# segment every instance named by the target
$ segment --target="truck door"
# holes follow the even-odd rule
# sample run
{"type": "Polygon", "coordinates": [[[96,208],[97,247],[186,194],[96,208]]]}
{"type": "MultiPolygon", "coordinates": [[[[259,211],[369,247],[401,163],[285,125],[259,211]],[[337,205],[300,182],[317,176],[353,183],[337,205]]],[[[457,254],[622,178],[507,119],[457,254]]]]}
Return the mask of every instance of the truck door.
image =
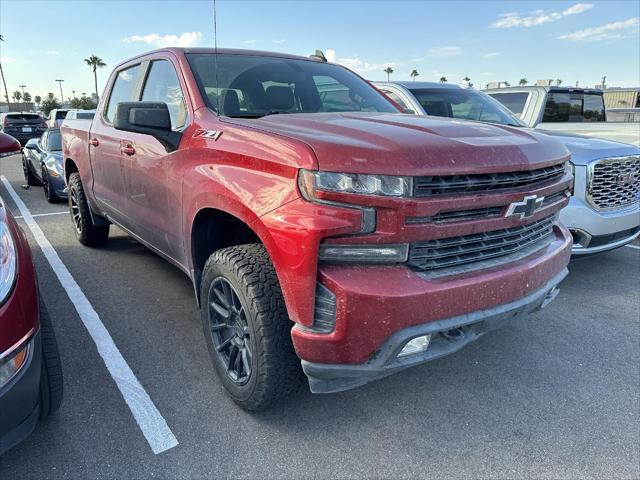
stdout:
{"type": "Polygon", "coordinates": [[[122,150],[121,139],[129,133],[115,130],[112,125],[112,121],[115,115],[117,103],[134,100],[139,88],[141,65],[139,64],[121,70],[116,74],[111,87],[106,108],[101,112],[96,112],[90,133],[89,145],[94,184],[93,182],[93,191],[96,199],[111,218],[128,229],[129,225],[126,209],[126,194],[123,180],[122,165],[122,160],[125,154],[122,150]]]}
{"type": "MultiPolygon", "coordinates": [[[[136,221],[132,231],[154,247],[182,264],[183,256],[181,199],[182,195],[182,182],[181,169],[185,162],[181,160],[182,152],[178,150],[170,152],[156,139],[150,135],[127,132],[126,143],[122,145],[125,156],[123,160],[123,168],[125,187],[127,194],[127,213],[136,221]]],[[[180,131],[187,126],[188,112],[182,88],[175,67],[169,59],[156,59],[149,63],[140,99],[144,101],[163,102],[168,106],[173,130],[180,131]]]]}

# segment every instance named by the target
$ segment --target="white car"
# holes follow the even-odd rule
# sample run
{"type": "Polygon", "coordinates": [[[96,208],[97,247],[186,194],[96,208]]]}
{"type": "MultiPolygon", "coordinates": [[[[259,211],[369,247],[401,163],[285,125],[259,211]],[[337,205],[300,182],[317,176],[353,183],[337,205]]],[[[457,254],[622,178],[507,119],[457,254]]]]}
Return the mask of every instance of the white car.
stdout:
{"type": "Polygon", "coordinates": [[[59,128],[66,117],[69,110],[67,109],[54,109],[50,111],[50,112],[47,118],[47,126],[50,128],[59,128]]]}

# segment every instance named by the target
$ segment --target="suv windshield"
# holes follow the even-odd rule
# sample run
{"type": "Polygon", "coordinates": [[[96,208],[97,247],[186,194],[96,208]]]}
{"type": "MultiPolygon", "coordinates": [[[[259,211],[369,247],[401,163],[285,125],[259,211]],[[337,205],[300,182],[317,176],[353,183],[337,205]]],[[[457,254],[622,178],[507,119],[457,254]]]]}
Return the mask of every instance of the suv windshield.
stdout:
{"type": "Polygon", "coordinates": [[[514,126],[524,126],[521,122],[509,111],[497,101],[482,93],[475,90],[458,88],[431,88],[409,89],[428,115],[479,121],[514,126]]]}
{"type": "Polygon", "coordinates": [[[276,113],[352,112],[357,111],[398,113],[397,109],[374,88],[365,81],[345,68],[336,65],[309,60],[263,56],[228,54],[198,54],[187,54],[188,59],[202,94],[209,107],[225,116],[234,117],[256,118],[276,113]]]}
{"type": "Polygon", "coordinates": [[[542,122],[605,122],[605,109],[603,96],[598,94],[593,94],[570,92],[563,93],[559,92],[549,92],[547,98],[542,122]]]}

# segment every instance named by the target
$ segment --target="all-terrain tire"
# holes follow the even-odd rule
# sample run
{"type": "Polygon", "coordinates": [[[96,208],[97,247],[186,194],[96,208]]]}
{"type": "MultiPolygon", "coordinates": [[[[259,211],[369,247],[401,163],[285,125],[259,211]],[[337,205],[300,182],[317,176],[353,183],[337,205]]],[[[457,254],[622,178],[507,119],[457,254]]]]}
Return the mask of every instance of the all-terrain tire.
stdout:
{"type": "Polygon", "coordinates": [[[72,225],[76,234],[77,239],[85,246],[97,246],[106,242],[109,234],[109,225],[94,225],[91,217],[91,213],[83,187],[79,172],[75,172],[70,175],[68,182],[68,199],[72,225]]]}
{"type": "Polygon", "coordinates": [[[204,267],[201,286],[201,314],[205,336],[213,364],[217,374],[232,399],[244,409],[250,411],[264,410],[280,399],[298,391],[304,378],[298,357],[295,353],[290,333],[294,323],[289,319],[275,270],[263,245],[259,244],[247,244],[218,250],[210,256],[204,267]],[[208,299],[211,286],[215,280],[222,277],[233,287],[246,314],[246,320],[252,341],[251,375],[245,385],[239,385],[232,380],[215,345],[209,315],[210,303],[208,299]]]}
{"type": "Polygon", "coordinates": [[[41,414],[41,418],[45,418],[57,410],[61,405],[63,397],[63,379],[62,368],[54,330],[46,307],[42,301],[40,301],[40,329],[42,356],[40,394],[41,414]]]}

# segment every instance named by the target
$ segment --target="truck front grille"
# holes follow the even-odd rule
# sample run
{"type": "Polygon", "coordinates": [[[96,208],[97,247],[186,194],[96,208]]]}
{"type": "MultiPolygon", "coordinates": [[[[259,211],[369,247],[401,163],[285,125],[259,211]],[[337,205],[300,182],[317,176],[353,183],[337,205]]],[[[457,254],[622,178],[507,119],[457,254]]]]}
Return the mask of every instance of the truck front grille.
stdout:
{"type": "Polygon", "coordinates": [[[532,252],[541,248],[546,245],[551,237],[556,216],[552,215],[526,225],[475,234],[425,241],[416,242],[410,245],[408,264],[414,269],[427,272],[449,274],[458,272],[462,266],[466,270],[471,270],[475,267],[484,268],[488,259],[498,259],[498,257],[507,257],[511,261],[513,254],[520,252],[532,252]]]}
{"type": "Polygon", "coordinates": [[[531,185],[560,177],[564,172],[564,163],[532,170],[480,174],[415,177],[413,191],[415,197],[421,197],[442,194],[454,194],[474,192],[491,191],[514,188],[531,185]]]}
{"type": "Polygon", "coordinates": [[[624,157],[616,157],[600,160],[590,167],[587,197],[590,203],[598,210],[608,210],[626,207],[638,202],[640,189],[640,156],[628,156],[624,157]]]}

